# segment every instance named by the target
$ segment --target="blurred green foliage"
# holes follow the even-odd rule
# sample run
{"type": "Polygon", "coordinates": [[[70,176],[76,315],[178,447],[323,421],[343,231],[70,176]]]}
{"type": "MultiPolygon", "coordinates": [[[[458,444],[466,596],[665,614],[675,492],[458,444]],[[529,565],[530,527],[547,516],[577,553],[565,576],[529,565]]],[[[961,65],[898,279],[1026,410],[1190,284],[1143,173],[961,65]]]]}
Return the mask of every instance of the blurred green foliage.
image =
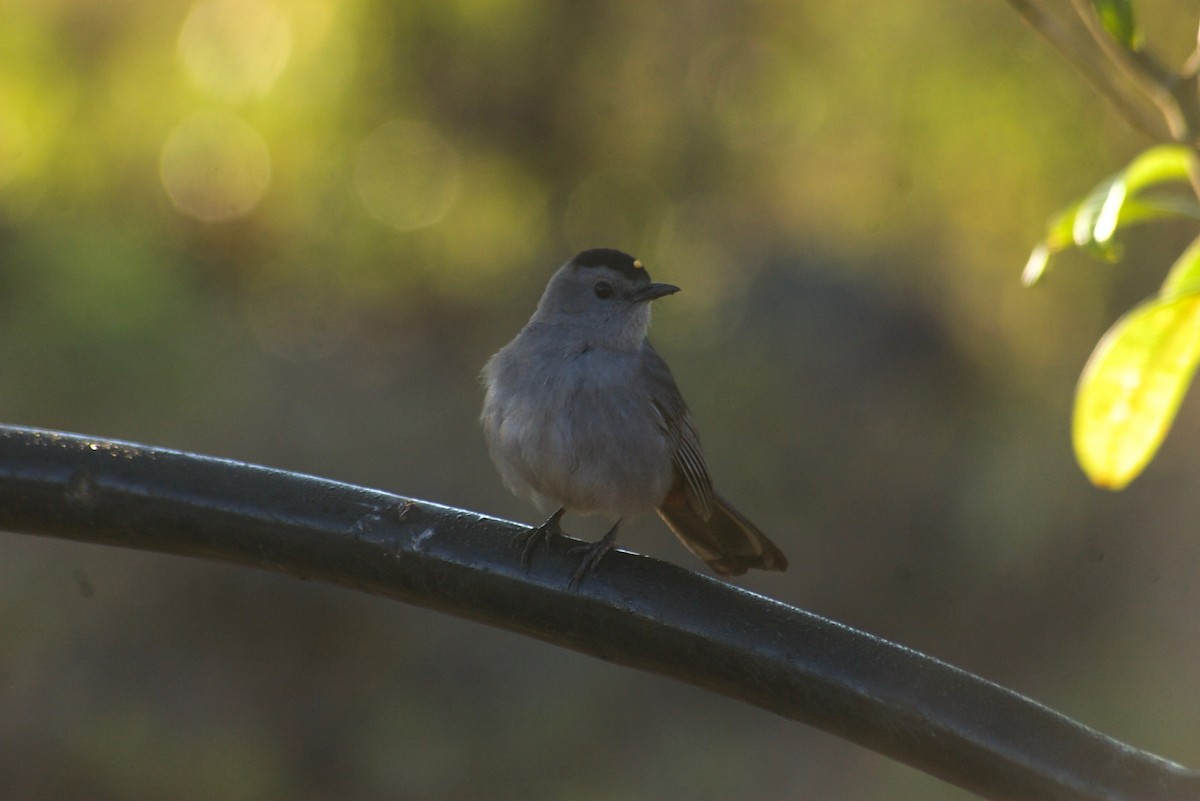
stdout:
{"type": "MultiPolygon", "coordinates": [[[[1185,403],[1176,436],[1141,482],[1118,498],[1096,494],[1076,472],[1068,435],[1070,389],[1096,338],[1116,314],[1154,291],[1142,270],[1062,270],[1039,292],[1024,291],[1015,273],[1047,215],[1145,147],[1001,2],[640,2],[267,0],[0,0],[0,419],[265,462],[529,520],[535,512],[506,494],[489,466],[477,427],[479,366],[525,321],[552,269],[583,246],[623,247],[684,291],[658,308],[654,336],[692,404],[718,483],[790,555],[792,571],[750,586],[962,664],[1136,744],[1192,764],[1200,762],[1200,648],[1194,489],[1200,469],[1186,444],[1200,423],[1185,403]]],[[[0,764],[14,798],[314,799],[605,798],[964,798],[963,793],[822,735],[703,694],[453,620],[279,577],[5,534],[0,549],[0,764]]],[[[1149,39],[1188,52],[1178,21],[1189,3],[1138,6],[1149,39]]],[[[1169,226],[1133,242],[1143,264],[1169,266],[1189,233],[1169,226]]],[[[686,563],[688,558],[652,519],[622,535],[626,547],[686,563]]]]}

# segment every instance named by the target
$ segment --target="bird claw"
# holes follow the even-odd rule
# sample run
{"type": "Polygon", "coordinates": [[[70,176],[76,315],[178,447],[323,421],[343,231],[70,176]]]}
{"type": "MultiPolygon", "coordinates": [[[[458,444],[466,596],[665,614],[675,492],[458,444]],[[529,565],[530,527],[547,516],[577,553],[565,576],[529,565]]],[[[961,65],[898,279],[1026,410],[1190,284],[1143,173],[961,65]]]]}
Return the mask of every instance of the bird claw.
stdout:
{"type": "Polygon", "coordinates": [[[511,540],[511,547],[522,547],[521,560],[522,567],[527,570],[531,562],[532,553],[540,543],[548,544],[554,538],[563,534],[560,523],[565,510],[560,508],[545,521],[539,525],[517,533],[511,540]]]}
{"type": "MultiPolygon", "coordinates": [[[[511,547],[521,547],[521,563],[524,569],[528,570],[534,550],[542,543],[548,544],[555,537],[562,536],[561,519],[566,509],[560,508],[543,523],[517,533],[511,540],[511,547]]],[[[614,547],[616,535],[621,521],[620,520],[597,542],[573,547],[568,552],[573,555],[583,553],[582,560],[569,582],[569,589],[577,589],[585,578],[594,571],[605,554],[614,547]]]]}
{"type": "Polygon", "coordinates": [[[594,543],[577,546],[570,550],[570,554],[583,553],[582,561],[570,580],[568,588],[573,590],[578,588],[584,579],[596,569],[601,560],[614,546],[616,535],[621,521],[618,521],[602,539],[594,543]]]}
{"type": "Polygon", "coordinates": [[[595,570],[602,558],[612,547],[611,543],[602,540],[592,544],[575,547],[570,550],[570,554],[583,553],[582,561],[570,580],[568,588],[573,590],[578,588],[584,579],[595,570]]]}

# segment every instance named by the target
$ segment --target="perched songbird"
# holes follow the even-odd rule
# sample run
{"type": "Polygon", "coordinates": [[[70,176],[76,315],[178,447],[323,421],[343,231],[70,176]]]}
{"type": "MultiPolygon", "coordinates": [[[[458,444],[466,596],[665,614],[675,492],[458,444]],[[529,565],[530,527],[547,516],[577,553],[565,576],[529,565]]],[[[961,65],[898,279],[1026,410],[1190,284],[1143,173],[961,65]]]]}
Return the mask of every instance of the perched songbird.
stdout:
{"type": "Polygon", "coordinates": [[[589,547],[571,583],[578,584],[612,547],[622,519],[654,508],[684,545],[722,576],[740,575],[750,568],[785,570],[788,560],[770,540],[714,491],[690,413],[665,362],[647,341],[651,301],[679,291],[677,286],[652,282],[642,263],[617,249],[590,249],[570,260],[553,275],[532,317],[516,337],[489,360],[483,371],[486,394],[481,419],[492,459],[509,490],[532,499],[544,511],[556,509],[545,522],[518,536],[526,563],[539,542],[561,534],[560,521],[565,512],[597,513],[618,519],[604,537],[589,547]]]}

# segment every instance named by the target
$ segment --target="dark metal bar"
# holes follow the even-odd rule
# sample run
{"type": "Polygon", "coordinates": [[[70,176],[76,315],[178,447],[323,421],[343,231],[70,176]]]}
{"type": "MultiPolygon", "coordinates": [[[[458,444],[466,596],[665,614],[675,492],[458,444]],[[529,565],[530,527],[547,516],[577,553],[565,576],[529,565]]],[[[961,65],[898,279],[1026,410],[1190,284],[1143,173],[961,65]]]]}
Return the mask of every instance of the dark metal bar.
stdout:
{"type": "Polygon", "coordinates": [[[31,429],[0,427],[0,528],[16,531],[230,562],[327,582],[428,607],[536,637],[620,664],[671,676],[826,730],[991,799],[1200,800],[1200,774],[1103,736],[1022,696],[914,651],[684,569],[616,550],[577,592],[566,589],[576,564],[565,541],[539,551],[530,572],[522,570],[519,551],[508,546],[517,524],[372,490],[257,466],[138,445],[31,429]]]}

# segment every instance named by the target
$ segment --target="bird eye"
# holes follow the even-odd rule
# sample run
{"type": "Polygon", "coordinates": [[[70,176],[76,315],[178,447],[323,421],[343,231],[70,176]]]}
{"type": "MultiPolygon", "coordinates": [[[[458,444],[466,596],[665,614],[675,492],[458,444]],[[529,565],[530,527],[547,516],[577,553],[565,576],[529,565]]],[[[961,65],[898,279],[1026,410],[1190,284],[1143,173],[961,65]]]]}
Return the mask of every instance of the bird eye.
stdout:
{"type": "Polygon", "coordinates": [[[606,281],[598,281],[594,287],[594,292],[597,297],[603,299],[609,298],[613,293],[613,288],[612,284],[606,281]]]}

